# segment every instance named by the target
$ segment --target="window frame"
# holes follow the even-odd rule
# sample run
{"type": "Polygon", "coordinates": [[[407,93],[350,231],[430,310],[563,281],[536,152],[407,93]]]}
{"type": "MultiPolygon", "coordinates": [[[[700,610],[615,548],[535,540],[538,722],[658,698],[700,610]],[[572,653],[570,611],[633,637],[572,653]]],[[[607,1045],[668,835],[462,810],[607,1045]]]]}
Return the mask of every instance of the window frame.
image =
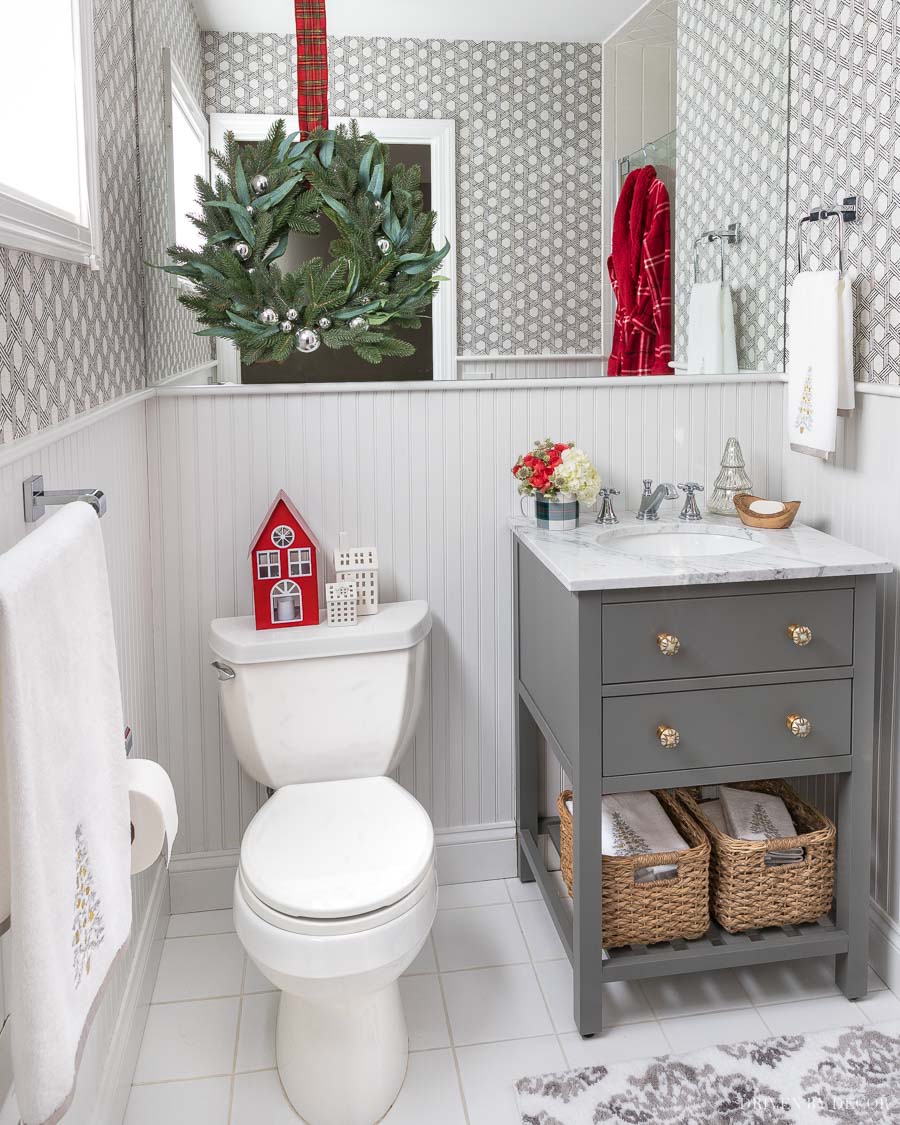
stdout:
{"type": "Polygon", "coordinates": [[[296,601],[296,605],[299,612],[294,621],[299,622],[304,620],[303,594],[299,584],[289,578],[285,578],[272,587],[269,594],[270,602],[270,614],[272,624],[288,625],[290,622],[278,622],[276,616],[276,599],[283,597],[290,597],[296,601]],[[285,589],[278,593],[278,585],[295,588],[293,589],[285,589]]]}
{"type": "Polygon", "coordinates": [[[309,547],[290,547],[288,551],[288,578],[307,578],[312,576],[312,553],[309,547]],[[293,570],[296,565],[297,571],[293,570]]]}
{"type": "MultiPolygon", "coordinates": [[[[431,151],[431,205],[437,216],[433,237],[435,246],[442,246],[446,237],[450,244],[450,249],[438,272],[449,279],[438,287],[432,306],[433,383],[459,379],[457,368],[457,303],[455,121],[451,119],[413,118],[357,118],[360,133],[373,132],[385,145],[428,144],[431,151]]],[[[285,120],[288,132],[298,130],[297,115],[276,114],[214,113],[209,116],[211,146],[218,151],[224,147],[225,132],[232,131],[239,141],[263,141],[271,127],[279,119],[285,120]]],[[[219,382],[241,384],[240,352],[230,339],[215,338],[219,382]]],[[[350,124],[351,118],[333,117],[328,121],[331,127],[350,124]]],[[[330,387],[343,388],[350,384],[315,384],[319,391],[330,387]]],[[[280,384],[267,384],[269,391],[280,384]]]]}
{"type": "Polygon", "coordinates": [[[0,184],[0,245],[78,264],[98,271],[102,266],[102,250],[94,34],[94,0],[69,0],[72,9],[74,33],[73,38],[76,90],[80,89],[79,140],[82,215],[77,219],[54,206],[4,184],[0,184]]]}
{"type": "Polygon", "coordinates": [[[282,580],[281,569],[281,558],[279,550],[260,549],[256,551],[257,571],[257,579],[265,581],[282,580]],[[261,573],[264,567],[268,573],[265,574],[261,573]],[[274,555],[274,563],[272,560],[274,555]],[[274,568],[275,573],[272,572],[274,568]]]}
{"type": "MultiPolygon", "coordinates": [[[[210,176],[210,125],[208,116],[198,102],[168,46],[162,49],[166,167],[166,218],[167,246],[177,244],[177,223],[178,219],[175,196],[175,164],[173,102],[177,101],[186,118],[202,143],[206,155],[200,173],[207,181],[210,176]]],[[[168,274],[170,284],[175,288],[193,288],[192,283],[188,279],[168,274]]]]}
{"type": "Polygon", "coordinates": [[[278,549],[291,549],[296,537],[295,531],[286,524],[279,524],[273,530],[270,536],[270,540],[274,547],[278,549]],[[279,543],[275,538],[276,534],[281,531],[286,531],[290,534],[290,538],[283,543],[279,543]]]}

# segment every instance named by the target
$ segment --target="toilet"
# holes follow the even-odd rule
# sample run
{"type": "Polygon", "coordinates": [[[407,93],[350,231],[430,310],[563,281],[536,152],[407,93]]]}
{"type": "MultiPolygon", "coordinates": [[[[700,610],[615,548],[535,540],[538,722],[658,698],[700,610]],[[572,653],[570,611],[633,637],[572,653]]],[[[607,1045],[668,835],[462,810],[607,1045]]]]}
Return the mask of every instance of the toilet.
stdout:
{"type": "Polygon", "coordinates": [[[425,601],[390,603],[352,628],[338,629],[323,625],[257,632],[252,617],[218,619],[210,625],[210,646],[216,658],[223,715],[236,755],[249,775],[275,792],[252,820],[243,837],[233,899],[237,935],[257,969],[280,990],[276,1036],[277,1067],[287,1098],[307,1125],[373,1125],[387,1113],[404,1082],[409,1042],[397,981],[427,940],[438,907],[433,828],[424,807],[387,775],[398,765],[413,735],[424,692],[430,613],[425,601]]]}

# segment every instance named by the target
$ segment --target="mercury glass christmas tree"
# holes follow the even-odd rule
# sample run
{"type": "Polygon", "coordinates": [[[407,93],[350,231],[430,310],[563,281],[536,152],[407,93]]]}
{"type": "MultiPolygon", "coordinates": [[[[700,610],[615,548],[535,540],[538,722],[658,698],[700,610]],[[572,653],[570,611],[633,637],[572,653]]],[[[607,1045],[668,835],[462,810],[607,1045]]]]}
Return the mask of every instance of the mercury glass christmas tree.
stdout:
{"type": "Polygon", "coordinates": [[[707,503],[707,511],[711,513],[733,516],[738,514],[734,506],[734,495],[741,493],[746,493],[752,491],[752,482],[745,469],[745,464],[740,445],[736,437],[730,437],[727,442],[723,454],[720,471],[714,483],[713,491],[707,503]]]}

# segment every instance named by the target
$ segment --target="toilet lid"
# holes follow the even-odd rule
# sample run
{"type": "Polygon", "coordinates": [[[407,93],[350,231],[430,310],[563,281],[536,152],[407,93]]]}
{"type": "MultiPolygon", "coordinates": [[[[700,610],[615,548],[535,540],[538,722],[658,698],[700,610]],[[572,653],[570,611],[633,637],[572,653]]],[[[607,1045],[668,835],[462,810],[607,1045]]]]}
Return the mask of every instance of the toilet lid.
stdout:
{"type": "Polygon", "coordinates": [[[276,911],[296,918],[344,918],[377,910],[397,902],[412,891],[427,873],[433,857],[434,833],[428,814],[413,797],[389,777],[378,777],[282,786],[253,818],[241,844],[240,869],[247,886],[263,902],[276,911]]]}

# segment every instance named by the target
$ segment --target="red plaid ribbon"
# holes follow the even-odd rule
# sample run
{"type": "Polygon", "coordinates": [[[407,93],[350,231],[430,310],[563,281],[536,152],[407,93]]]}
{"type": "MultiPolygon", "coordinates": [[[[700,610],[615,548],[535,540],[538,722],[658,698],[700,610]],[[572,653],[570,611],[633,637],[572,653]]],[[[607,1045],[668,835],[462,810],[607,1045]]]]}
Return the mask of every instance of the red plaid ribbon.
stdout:
{"type": "Polygon", "coordinates": [[[325,0],[295,0],[296,37],[297,43],[298,114],[300,134],[303,138],[318,127],[328,128],[328,72],[325,0]]]}

